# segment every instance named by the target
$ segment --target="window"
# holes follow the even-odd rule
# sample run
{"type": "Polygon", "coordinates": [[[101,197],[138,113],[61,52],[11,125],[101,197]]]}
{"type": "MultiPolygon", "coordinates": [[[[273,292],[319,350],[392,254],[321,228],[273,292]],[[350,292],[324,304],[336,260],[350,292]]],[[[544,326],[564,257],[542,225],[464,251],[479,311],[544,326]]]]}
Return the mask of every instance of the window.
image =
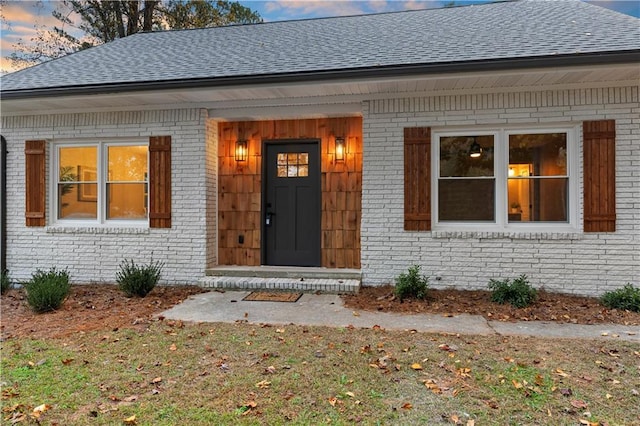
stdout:
{"type": "Polygon", "coordinates": [[[54,203],[58,220],[78,220],[102,223],[109,221],[146,221],[148,217],[148,165],[149,149],[147,143],[118,142],[99,142],[84,144],[58,144],[55,148],[54,163],[56,192],[54,203]]]}
{"type": "Polygon", "coordinates": [[[576,191],[572,190],[575,179],[570,174],[575,155],[573,149],[573,131],[569,129],[517,129],[497,129],[484,131],[468,131],[435,133],[433,148],[433,165],[435,172],[433,209],[437,214],[435,222],[441,228],[453,227],[462,228],[472,226],[477,229],[500,229],[508,227],[518,227],[535,226],[537,230],[544,226],[554,228],[575,226],[576,191]]]}
{"type": "Polygon", "coordinates": [[[277,173],[278,177],[308,177],[309,167],[309,157],[308,153],[277,153],[277,173]]]}

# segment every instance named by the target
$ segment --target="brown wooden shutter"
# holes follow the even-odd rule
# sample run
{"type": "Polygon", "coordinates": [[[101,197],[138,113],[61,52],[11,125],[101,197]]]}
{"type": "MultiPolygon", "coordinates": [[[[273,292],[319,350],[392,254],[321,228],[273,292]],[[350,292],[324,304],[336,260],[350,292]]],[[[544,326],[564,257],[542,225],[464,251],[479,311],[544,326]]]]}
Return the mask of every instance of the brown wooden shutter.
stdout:
{"type": "Polygon", "coordinates": [[[149,138],[149,222],[151,228],[171,228],[171,136],[154,136],[149,138]]]}
{"type": "Polygon", "coordinates": [[[46,212],[46,155],[45,151],[46,145],[46,141],[42,140],[25,141],[25,187],[26,195],[25,212],[26,226],[33,227],[40,227],[46,225],[45,210],[46,212]]]}
{"type": "Polygon", "coordinates": [[[426,127],[404,128],[404,229],[414,231],[431,231],[431,204],[430,187],[431,183],[430,174],[431,149],[430,128],[426,127]]]}
{"type": "Polygon", "coordinates": [[[584,232],[614,232],[616,219],[615,178],[615,120],[601,120],[597,121],[587,121],[583,123],[583,141],[584,193],[584,232]]]}

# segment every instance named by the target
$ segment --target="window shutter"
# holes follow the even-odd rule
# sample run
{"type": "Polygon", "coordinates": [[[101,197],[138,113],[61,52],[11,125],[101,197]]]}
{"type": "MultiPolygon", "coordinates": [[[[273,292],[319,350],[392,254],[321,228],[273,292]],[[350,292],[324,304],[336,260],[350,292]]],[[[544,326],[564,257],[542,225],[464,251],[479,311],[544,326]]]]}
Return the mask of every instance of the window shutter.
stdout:
{"type": "Polygon", "coordinates": [[[615,120],[601,120],[597,121],[587,121],[583,123],[583,142],[584,192],[584,232],[614,232],[616,219],[615,180],[615,120]]]}
{"type": "Polygon", "coordinates": [[[149,138],[149,222],[151,228],[171,228],[171,136],[154,136],[149,138]]]}
{"type": "Polygon", "coordinates": [[[46,222],[45,214],[46,206],[46,182],[45,178],[46,172],[46,155],[45,153],[46,141],[42,140],[25,141],[25,189],[26,193],[25,212],[26,226],[31,227],[38,227],[45,226],[46,222]]]}
{"type": "Polygon", "coordinates": [[[404,229],[414,231],[431,231],[430,161],[431,151],[430,128],[426,127],[404,128],[404,229]]]}

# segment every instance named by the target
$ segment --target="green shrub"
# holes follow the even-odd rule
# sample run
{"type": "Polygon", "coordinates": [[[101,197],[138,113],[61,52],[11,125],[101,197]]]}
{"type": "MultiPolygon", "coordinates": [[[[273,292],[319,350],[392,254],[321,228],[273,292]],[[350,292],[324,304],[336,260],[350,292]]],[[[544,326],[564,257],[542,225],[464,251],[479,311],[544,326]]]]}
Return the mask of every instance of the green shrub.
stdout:
{"type": "Polygon", "coordinates": [[[144,297],[155,287],[161,275],[163,264],[159,262],[155,262],[151,261],[148,265],[137,266],[134,261],[125,259],[119,266],[120,268],[115,277],[120,289],[124,292],[127,297],[131,297],[135,296],[144,297]]]}
{"type": "Polygon", "coordinates": [[[628,282],[624,287],[613,291],[606,292],[601,298],[601,303],[605,306],[611,309],[615,309],[626,310],[636,312],[640,312],[640,288],[636,288],[628,282]]]}
{"type": "Polygon", "coordinates": [[[512,281],[507,279],[501,281],[491,279],[488,286],[492,292],[491,301],[501,304],[509,303],[516,308],[522,308],[528,306],[534,302],[537,296],[537,291],[529,283],[525,274],[523,274],[512,281]]]}
{"type": "Polygon", "coordinates": [[[403,273],[398,277],[396,279],[395,294],[401,301],[407,298],[425,299],[427,295],[428,285],[428,279],[425,275],[420,275],[420,265],[414,265],[408,269],[408,273],[403,273]]]}
{"type": "Polygon", "coordinates": [[[68,270],[58,270],[54,267],[47,272],[38,269],[32,276],[31,280],[26,283],[25,287],[27,295],[27,301],[34,311],[39,313],[56,310],[61,306],[70,290],[69,275],[68,270]]]}
{"type": "Polygon", "coordinates": [[[4,270],[5,271],[0,271],[0,294],[3,294],[11,288],[11,284],[9,276],[8,271],[4,270]]]}

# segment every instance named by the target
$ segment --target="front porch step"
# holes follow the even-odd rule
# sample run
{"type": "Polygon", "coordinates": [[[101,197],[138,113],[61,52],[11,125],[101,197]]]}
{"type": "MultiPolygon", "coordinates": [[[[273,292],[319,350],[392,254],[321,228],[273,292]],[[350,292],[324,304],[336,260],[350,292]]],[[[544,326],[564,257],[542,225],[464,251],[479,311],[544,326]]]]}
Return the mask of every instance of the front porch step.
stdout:
{"type": "Polygon", "coordinates": [[[238,290],[268,290],[283,291],[316,292],[346,294],[347,293],[358,293],[360,286],[360,280],[348,279],[344,280],[340,279],[317,279],[311,278],[307,279],[277,278],[243,277],[220,277],[208,276],[199,280],[200,286],[204,288],[238,290]]]}
{"type": "Polygon", "coordinates": [[[348,269],[336,269],[309,267],[287,267],[265,266],[250,267],[240,266],[220,266],[206,270],[206,276],[199,280],[199,284],[204,288],[221,289],[264,290],[291,290],[304,292],[343,293],[357,293],[360,287],[362,275],[360,270],[348,269]]]}

